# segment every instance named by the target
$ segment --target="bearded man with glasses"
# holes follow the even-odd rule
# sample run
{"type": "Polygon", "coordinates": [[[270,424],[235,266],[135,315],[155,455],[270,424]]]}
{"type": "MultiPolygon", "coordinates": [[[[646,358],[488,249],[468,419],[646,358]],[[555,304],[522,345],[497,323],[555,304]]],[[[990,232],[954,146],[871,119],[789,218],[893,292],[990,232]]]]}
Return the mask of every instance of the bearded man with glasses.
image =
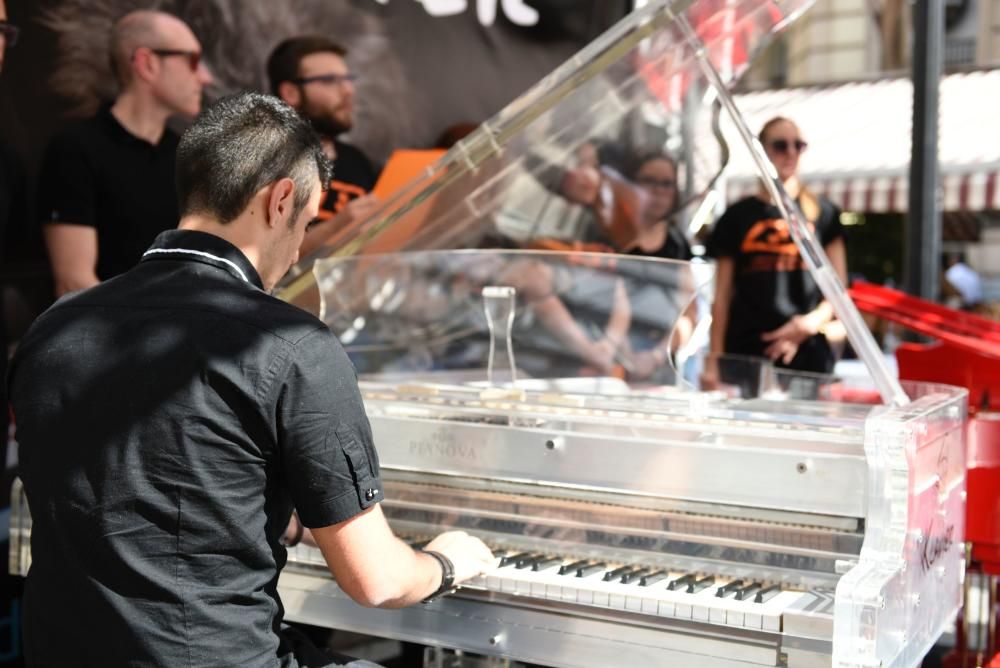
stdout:
{"type": "Polygon", "coordinates": [[[93,117],[66,128],[52,140],[44,157],[39,187],[39,208],[54,278],[56,296],[93,286],[134,266],[159,233],[176,225],[178,214],[174,185],[175,153],[179,138],[166,124],[173,115],[192,119],[200,112],[203,88],[213,80],[201,59],[201,45],[188,26],[172,15],[154,11],[134,11],[120,18],[112,28],[109,43],[111,64],[120,89],[116,100],[93,117]]]}
{"type": "Polygon", "coordinates": [[[370,194],[378,178],[378,171],[361,150],[339,138],[354,126],[355,75],[351,73],[346,61],[347,49],[322,36],[299,36],[282,41],[270,54],[267,67],[272,93],[295,109],[310,122],[321,137],[326,154],[334,162],[334,175],[323,203],[320,223],[310,230],[300,250],[304,256],[319,248],[331,235],[345,226],[362,220],[374,211],[378,204],[374,195],[370,194]]]}

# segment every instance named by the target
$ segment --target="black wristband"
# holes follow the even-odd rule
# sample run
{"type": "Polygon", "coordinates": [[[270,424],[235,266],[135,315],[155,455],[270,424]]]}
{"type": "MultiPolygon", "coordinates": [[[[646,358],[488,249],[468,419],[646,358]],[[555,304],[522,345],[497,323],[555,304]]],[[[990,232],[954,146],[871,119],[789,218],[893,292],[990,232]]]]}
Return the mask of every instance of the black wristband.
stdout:
{"type": "Polygon", "coordinates": [[[423,553],[431,556],[437,560],[442,569],[442,577],[440,585],[435,591],[421,601],[423,602],[429,602],[450,591],[454,588],[454,566],[450,559],[444,555],[435,551],[421,550],[423,553]]]}

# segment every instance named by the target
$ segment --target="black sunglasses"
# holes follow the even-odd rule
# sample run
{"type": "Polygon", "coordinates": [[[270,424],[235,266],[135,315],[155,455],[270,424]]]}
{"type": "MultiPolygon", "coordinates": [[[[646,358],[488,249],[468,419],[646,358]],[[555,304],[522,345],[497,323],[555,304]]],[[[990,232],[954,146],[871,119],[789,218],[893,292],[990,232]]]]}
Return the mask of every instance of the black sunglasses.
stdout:
{"type": "Polygon", "coordinates": [[[4,38],[6,47],[12,47],[17,43],[19,32],[19,27],[5,21],[0,21],[0,34],[4,38]]]}
{"type": "Polygon", "coordinates": [[[770,142],[769,143],[770,148],[776,152],[784,154],[788,152],[793,145],[797,153],[802,153],[807,148],[808,143],[800,139],[797,139],[790,143],[788,140],[782,139],[778,139],[770,142]]]}
{"type": "Polygon", "coordinates": [[[328,74],[305,77],[298,77],[291,80],[294,84],[301,85],[317,82],[329,85],[341,85],[347,82],[355,83],[357,80],[357,74],[328,74]]]}
{"type": "Polygon", "coordinates": [[[188,64],[192,72],[198,70],[202,55],[199,51],[169,49],[162,49],[150,48],[151,52],[161,57],[186,57],[188,60],[188,64]]]}

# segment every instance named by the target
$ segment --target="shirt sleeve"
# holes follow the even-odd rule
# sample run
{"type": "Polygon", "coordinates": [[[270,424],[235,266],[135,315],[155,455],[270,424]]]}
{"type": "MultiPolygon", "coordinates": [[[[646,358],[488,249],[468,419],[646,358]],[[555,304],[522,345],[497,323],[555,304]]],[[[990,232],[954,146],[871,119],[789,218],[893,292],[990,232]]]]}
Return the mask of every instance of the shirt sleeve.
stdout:
{"type": "Polygon", "coordinates": [[[728,257],[734,257],[738,254],[741,241],[739,237],[739,216],[735,205],[726,210],[713,227],[706,244],[706,254],[711,258],[728,257]]]}
{"type": "Polygon", "coordinates": [[[69,223],[96,227],[95,203],[94,166],[83,144],[69,133],[55,136],[46,151],[41,168],[38,190],[38,213],[43,223],[69,223]]]}
{"type": "Polygon", "coordinates": [[[350,519],[383,499],[378,458],[374,446],[371,428],[365,412],[353,365],[332,332],[324,327],[307,336],[296,345],[278,396],[277,415],[277,434],[281,465],[297,511],[304,525],[311,528],[327,526],[350,519]]]}
{"type": "Polygon", "coordinates": [[[820,200],[822,209],[820,219],[822,224],[818,232],[818,236],[821,243],[824,247],[835,240],[846,236],[846,231],[841,221],[841,210],[834,204],[825,198],[820,200]]]}

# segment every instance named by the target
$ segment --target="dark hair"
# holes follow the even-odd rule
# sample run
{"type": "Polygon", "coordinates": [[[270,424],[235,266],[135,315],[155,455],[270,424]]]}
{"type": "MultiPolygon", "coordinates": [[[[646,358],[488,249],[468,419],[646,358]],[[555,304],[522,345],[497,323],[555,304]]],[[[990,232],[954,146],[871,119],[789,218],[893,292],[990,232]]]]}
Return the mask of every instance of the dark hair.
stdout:
{"type": "Polygon", "coordinates": [[[661,149],[647,149],[638,152],[629,160],[625,166],[625,176],[634,181],[639,171],[645,164],[654,160],[661,160],[670,164],[676,175],[677,171],[677,162],[670,154],[661,149]]]}
{"type": "Polygon", "coordinates": [[[298,218],[313,192],[313,180],[318,176],[324,190],[332,175],[332,168],[312,127],[292,108],[277,98],[259,93],[244,92],[223,98],[202,112],[184,134],[177,149],[176,166],[176,185],[181,215],[202,214],[211,216],[223,224],[231,222],[244,211],[257,191],[269,184],[287,176],[295,183],[292,222],[298,218]]]}
{"type": "Polygon", "coordinates": [[[277,96],[280,83],[287,81],[292,81],[300,76],[300,65],[303,58],[314,53],[331,53],[343,57],[347,55],[347,50],[339,44],[323,36],[315,35],[307,35],[287,39],[272,50],[267,62],[267,72],[272,93],[277,96]]]}

